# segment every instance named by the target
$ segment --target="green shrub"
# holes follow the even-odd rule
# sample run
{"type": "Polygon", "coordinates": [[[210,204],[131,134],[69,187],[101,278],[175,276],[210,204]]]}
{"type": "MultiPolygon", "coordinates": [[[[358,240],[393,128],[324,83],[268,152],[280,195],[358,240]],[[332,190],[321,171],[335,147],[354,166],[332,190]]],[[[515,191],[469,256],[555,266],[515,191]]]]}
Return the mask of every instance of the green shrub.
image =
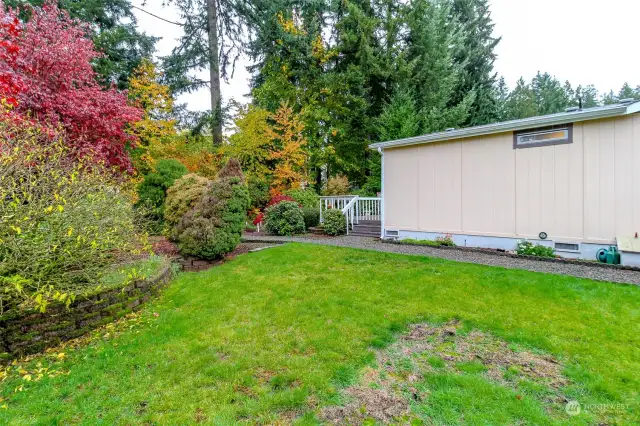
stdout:
{"type": "Polygon", "coordinates": [[[269,207],[265,210],[264,223],[266,232],[270,234],[279,235],[290,235],[305,233],[305,225],[303,211],[296,202],[290,201],[283,201],[269,207]]]}
{"type": "Polygon", "coordinates": [[[251,202],[250,205],[250,209],[255,209],[260,210],[264,209],[271,198],[269,190],[270,186],[268,181],[265,179],[260,179],[252,176],[247,179],[247,183],[251,202]]]}
{"type": "Polygon", "coordinates": [[[164,209],[164,218],[166,223],[170,228],[170,232],[173,227],[178,224],[181,218],[201,200],[211,184],[210,180],[195,174],[188,174],[175,181],[174,185],[170,187],[167,192],[164,209]]]}
{"type": "Polygon", "coordinates": [[[313,189],[308,188],[306,189],[297,189],[286,191],[285,194],[291,197],[295,201],[303,208],[314,208],[318,209],[319,205],[320,199],[318,195],[313,189]]]}
{"type": "Polygon", "coordinates": [[[174,184],[175,180],[179,178],[188,172],[187,168],[183,164],[176,160],[172,159],[162,159],[156,164],[155,171],[145,175],[143,180],[137,188],[139,200],[135,206],[147,209],[146,213],[149,221],[155,225],[151,228],[157,233],[162,229],[163,215],[164,206],[167,190],[174,184]]]}
{"type": "Polygon", "coordinates": [[[456,245],[449,236],[449,238],[445,237],[439,237],[435,240],[420,240],[408,238],[399,240],[406,244],[426,246],[435,247],[439,247],[446,246],[455,247],[456,245]]]}
{"type": "Polygon", "coordinates": [[[303,214],[305,226],[306,230],[307,229],[318,226],[320,218],[319,207],[303,207],[302,212],[303,210],[303,214]]]}
{"type": "MultiPolygon", "coordinates": [[[[112,175],[94,163],[86,167],[83,161],[70,161],[70,154],[62,140],[49,144],[42,144],[37,135],[24,134],[18,128],[11,139],[5,139],[7,150],[0,150],[0,311],[13,308],[36,308],[45,312],[48,302],[55,301],[69,303],[78,295],[86,293],[100,285],[101,279],[113,264],[118,263],[123,254],[139,252],[144,236],[139,233],[135,220],[136,216],[131,201],[120,188],[112,175]],[[16,149],[9,148],[14,144],[16,149]]],[[[5,129],[6,123],[0,122],[0,136],[5,129]]]]}
{"type": "Polygon", "coordinates": [[[205,259],[214,259],[219,258],[234,250],[239,243],[244,229],[246,218],[246,213],[249,206],[249,194],[238,162],[231,158],[227,164],[220,172],[216,180],[211,183],[201,200],[181,218],[172,235],[182,254],[189,255],[205,259]]]}
{"type": "Polygon", "coordinates": [[[342,235],[346,234],[346,223],[345,218],[340,209],[327,209],[323,214],[323,225],[325,233],[333,236],[342,235]]]}
{"type": "Polygon", "coordinates": [[[522,255],[542,257],[555,258],[556,257],[554,248],[541,245],[535,245],[529,241],[524,240],[518,242],[517,247],[517,254],[522,255]]]}

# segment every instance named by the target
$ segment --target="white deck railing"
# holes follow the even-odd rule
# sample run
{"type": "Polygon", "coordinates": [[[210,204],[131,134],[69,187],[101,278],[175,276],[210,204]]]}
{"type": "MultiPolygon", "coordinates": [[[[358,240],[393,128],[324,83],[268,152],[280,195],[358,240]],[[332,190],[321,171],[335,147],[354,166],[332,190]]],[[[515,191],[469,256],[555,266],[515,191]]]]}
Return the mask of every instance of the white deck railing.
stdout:
{"type": "Polygon", "coordinates": [[[323,212],[329,209],[339,209],[345,217],[347,228],[347,235],[354,225],[358,224],[360,220],[377,221],[381,221],[382,198],[376,197],[364,197],[349,195],[343,196],[328,196],[320,197],[320,222],[324,223],[323,212]]]}

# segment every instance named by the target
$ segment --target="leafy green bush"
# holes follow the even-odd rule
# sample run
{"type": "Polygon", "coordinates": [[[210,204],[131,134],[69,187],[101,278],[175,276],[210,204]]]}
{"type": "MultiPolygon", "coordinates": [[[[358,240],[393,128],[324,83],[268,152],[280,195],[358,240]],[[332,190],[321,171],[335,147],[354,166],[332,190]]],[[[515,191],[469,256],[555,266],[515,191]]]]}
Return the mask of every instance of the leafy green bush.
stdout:
{"type": "Polygon", "coordinates": [[[145,175],[143,180],[137,188],[139,199],[135,207],[142,207],[148,209],[147,213],[147,217],[154,225],[153,230],[158,234],[162,227],[164,204],[167,190],[174,184],[175,180],[181,177],[188,172],[187,168],[177,160],[171,159],[162,159],[156,164],[155,171],[145,175]]]}
{"type": "Polygon", "coordinates": [[[308,188],[306,189],[297,189],[286,191],[285,194],[291,197],[295,201],[303,208],[314,208],[318,209],[319,205],[320,199],[318,195],[313,189],[308,188]]]}
{"type": "Polygon", "coordinates": [[[345,218],[340,209],[327,209],[323,214],[323,225],[325,233],[333,236],[342,235],[346,234],[346,223],[345,218]]]}
{"type": "MultiPolygon", "coordinates": [[[[140,234],[135,220],[136,216],[131,201],[119,187],[113,175],[94,163],[86,167],[82,160],[73,161],[60,135],[60,140],[51,144],[43,144],[37,134],[17,128],[11,131],[12,138],[3,140],[0,146],[0,312],[7,309],[36,308],[43,312],[52,300],[69,304],[78,294],[87,293],[99,286],[104,274],[127,253],[137,253],[143,245],[144,236],[140,234]]],[[[6,130],[7,123],[0,122],[0,137],[6,130]]]]}
{"type": "Polygon", "coordinates": [[[247,210],[249,206],[249,195],[241,169],[237,160],[230,159],[225,167],[220,171],[216,180],[211,183],[201,200],[181,218],[172,235],[182,254],[189,255],[205,259],[214,259],[219,258],[234,250],[239,243],[245,224],[247,210]]]}
{"type": "Polygon", "coordinates": [[[250,207],[251,209],[262,210],[267,204],[271,198],[269,190],[269,183],[266,179],[262,179],[254,177],[247,178],[247,183],[251,202],[250,207]]]}
{"type": "Polygon", "coordinates": [[[211,184],[210,180],[195,174],[187,174],[176,180],[174,184],[167,191],[164,209],[164,218],[167,225],[171,228],[178,224],[181,218],[201,200],[211,184]]]}
{"type": "Polygon", "coordinates": [[[517,247],[517,254],[522,255],[542,257],[555,258],[556,257],[554,248],[541,245],[535,245],[529,241],[524,240],[518,242],[517,247]]]}
{"type": "Polygon", "coordinates": [[[277,235],[291,235],[304,233],[305,227],[303,212],[297,203],[292,201],[283,201],[268,207],[265,211],[265,215],[264,219],[265,229],[267,233],[277,235]]]}
{"type": "Polygon", "coordinates": [[[309,228],[315,227],[319,225],[320,215],[318,207],[303,207],[302,211],[304,219],[305,227],[308,231],[309,228]]]}

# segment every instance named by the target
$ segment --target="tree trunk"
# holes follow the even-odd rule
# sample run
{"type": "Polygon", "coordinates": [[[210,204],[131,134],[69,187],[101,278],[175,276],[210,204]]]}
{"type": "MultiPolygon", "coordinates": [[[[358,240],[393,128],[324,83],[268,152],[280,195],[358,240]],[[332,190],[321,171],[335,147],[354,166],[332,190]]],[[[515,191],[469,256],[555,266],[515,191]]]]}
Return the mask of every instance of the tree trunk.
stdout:
{"type": "Polygon", "coordinates": [[[211,92],[211,106],[213,117],[212,129],[213,135],[213,143],[215,147],[222,144],[222,120],[221,93],[220,76],[218,50],[218,16],[216,0],[207,0],[208,35],[209,51],[210,78],[211,92]]]}

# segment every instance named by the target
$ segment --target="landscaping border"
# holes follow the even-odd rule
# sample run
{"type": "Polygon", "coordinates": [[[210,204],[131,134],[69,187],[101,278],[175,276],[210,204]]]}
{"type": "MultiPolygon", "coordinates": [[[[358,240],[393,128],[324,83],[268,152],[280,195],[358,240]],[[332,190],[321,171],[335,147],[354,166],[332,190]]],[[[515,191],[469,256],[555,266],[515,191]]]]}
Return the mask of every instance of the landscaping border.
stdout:
{"type": "MultiPolygon", "coordinates": [[[[499,251],[496,249],[489,249],[473,247],[425,245],[408,243],[396,240],[376,238],[376,241],[387,244],[394,245],[416,247],[422,247],[439,250],[450,250],[485,254],[495,256],[499,256],[525,260],[530,260],[590,267],[617,270],[624,270],[640,272],[640,267],[621,265],[606,264],[595,261],[588,261],[579,259],[559,258],[550,258],[522,255],[505,251],[499,251]]],[[[271,239],[267,237],[259,239],[252,239],[248,236],[243,236],[242,242],[260,242],[276,244],[284,244],[290,242],[299,242],[295,240],[271,239]]],[[[337,237],[326,237],[330,240],[337,237]]]]}
{"type": "Polygon", "coordinates": [[[172,263],[166,262],[160,271],[150,278],[137,280],[123,287],[107,289],[91,295],[76,299],[69,308],[59,303],[49,305],[45,313],[34,311],[19,312],[13,311],[0,316],[0,359],[7,359],[40,352],[47,348],[56,346],[63,342],[80,336],[93,329],[111,322],[141,308],[143,304],[168,284],[173,276],[172,263]]]}
{"type": "Polygon", "coordinates": [[[491,255],[509,257],[519,259],[534,260],[555,263],[560,263],[593,267],[615,269],[621,270],[640,271],[640,267],[621,265],[607,264],[594,261],[590,261],[579,259],[562,258],[562,257],[557,258],[523,255],[506,251],[500,251],[496,249],[490,249],[473,247],[451,246],[426,245],[402,242],[402,240],[380,239],[381,242],[388,244],[419,247],[427,247],[435,249],[451,250],[455,250],[479,253],[491,255]]]}

